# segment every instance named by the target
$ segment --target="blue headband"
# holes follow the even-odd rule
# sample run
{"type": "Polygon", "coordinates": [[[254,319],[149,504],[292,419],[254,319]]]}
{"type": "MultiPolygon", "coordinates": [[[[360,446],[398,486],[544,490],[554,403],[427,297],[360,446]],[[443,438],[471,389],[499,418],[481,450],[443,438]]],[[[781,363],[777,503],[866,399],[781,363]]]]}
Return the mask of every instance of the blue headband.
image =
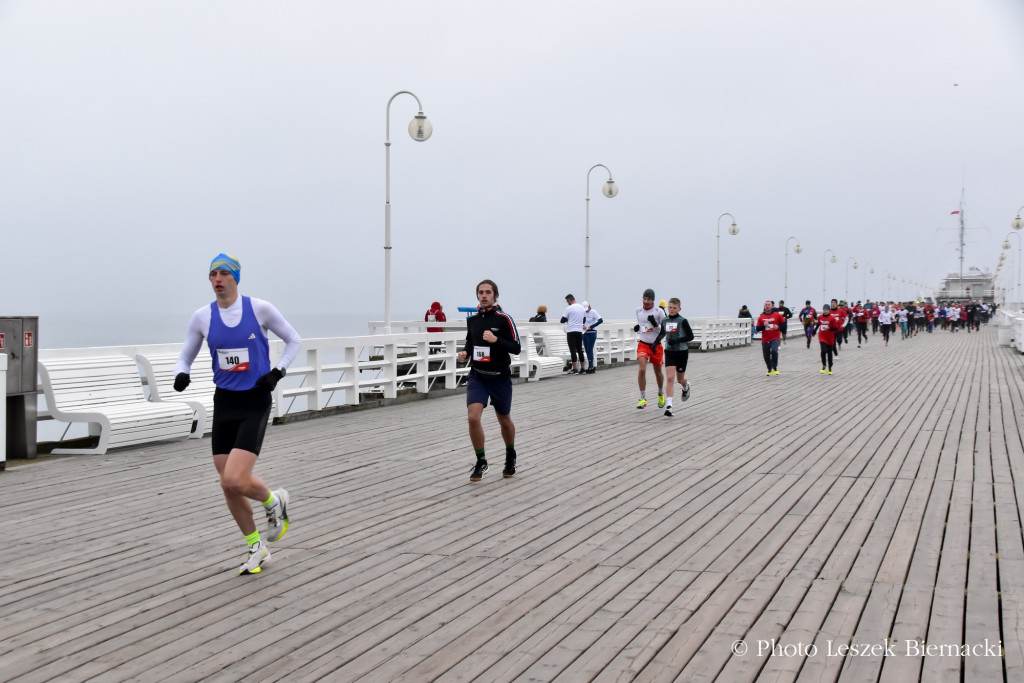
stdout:
{"type": "Polygon", "coordinates": [[[209,271],[218,270],[225,270],[231,273],[237,284],[240,280],[240,264],[236,257],[223,253],[219,253],[213,260],[210,265],[209,271]]]}

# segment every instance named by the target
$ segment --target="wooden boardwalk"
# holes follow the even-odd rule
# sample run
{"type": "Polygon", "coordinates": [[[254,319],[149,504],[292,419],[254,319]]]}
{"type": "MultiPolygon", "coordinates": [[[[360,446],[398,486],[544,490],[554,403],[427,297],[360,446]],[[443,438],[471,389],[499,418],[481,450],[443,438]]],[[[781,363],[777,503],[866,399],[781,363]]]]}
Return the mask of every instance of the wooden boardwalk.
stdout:
{"type": "Polygon", "coordinates": [[[467,481],[472,462],[461,394],[270,428],[257,473],[292,492],[291,528],[259,576],[237,576],[245,545],[224,506],[205,440],[18,464],[0,474],[0,514],[4,527],[0,588],[0,681],[158,680],[421,681],[711,681],[973,681],[1024,681],[1024,549],[1019,502],[1024,495],[1024,363],[1017,353],[997,346],[991,326],[978,334],[927,333],[883,347],[880,335],[862,348],[844,346],[833,377],[818,374],[817,353],[798,339],[783,348],[779,377],[764,377],[759,346],[691,356],[692,398],[667,419],[659,409],[636,410],[635,365],[516,386],[513,410],[521,468],[514,480],[501,479],[503,452],[492,411],[484,411],[492,469],[480,484],[467,481]]]}

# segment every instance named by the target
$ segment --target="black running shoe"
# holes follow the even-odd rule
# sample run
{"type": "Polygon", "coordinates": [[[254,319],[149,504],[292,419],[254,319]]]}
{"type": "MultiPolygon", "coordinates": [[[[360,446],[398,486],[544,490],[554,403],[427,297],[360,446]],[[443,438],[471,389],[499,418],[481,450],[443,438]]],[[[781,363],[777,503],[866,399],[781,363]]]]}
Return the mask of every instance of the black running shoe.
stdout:
{"type": "Polygon", "coordinates": [[[471,474],[470,481],[473,482],[481,481],[485,472],[488,470],[488,464],[486,460],[480,460],[478,459],[474,468],[471,474]]]}
{"type": "Polygon", "coordinates": [[[510,478],[514,476],[516,472],[516,455],[506,455],[505,467],[502,473],[503,478],[510,478]]]}

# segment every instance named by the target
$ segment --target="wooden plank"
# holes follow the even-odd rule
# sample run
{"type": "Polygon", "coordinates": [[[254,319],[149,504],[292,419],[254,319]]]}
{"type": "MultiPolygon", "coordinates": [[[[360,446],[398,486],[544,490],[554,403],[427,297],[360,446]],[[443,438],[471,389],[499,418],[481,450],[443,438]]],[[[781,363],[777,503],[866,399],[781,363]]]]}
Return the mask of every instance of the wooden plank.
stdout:
{"type": "Polygon", "coordinates": [[[245,547],[223,504],[206,440],[120,449],[98,457],[53,457],[11,465],[0,477],[0,512],[8,523],[0,586],[0,678],[21,680],[260,679],[548,680],[1017,679],[1024,670],[1024,547],[1019,500],[1024,499],[1024,357],[995,346],[991,329],[979,335],[937,334],[843,349],[833,377],[819,375],[817,354],[797,343],[784,347],[780,377],[764,378],[757,347],[696,355],[690,360],[693,397],[666,419],[658,409],[636,410],[636,365],[601,368],[596,374],[515,385],[514,414],[521,469],[514,480],[500,478],[501,436],[488,410],[484,423],[492,469],[479,485],[467,482],[473,455],[466,438],[464,397],[457,394],[271,427],[256,472],[271,485],[292,491],[292,527],[262,574],[235,576],[245,547]],[[993,635],[1006,645],[1006,659],[953,657],[826,657],[827,647],[859,642],[970,644],[993,635]],[[781,647],[818,645],[815,656],[774,656],[757,650],[772,642],[781,647]],[[753,648],[742,656],[731,653],[737,639],[753,648]]]}

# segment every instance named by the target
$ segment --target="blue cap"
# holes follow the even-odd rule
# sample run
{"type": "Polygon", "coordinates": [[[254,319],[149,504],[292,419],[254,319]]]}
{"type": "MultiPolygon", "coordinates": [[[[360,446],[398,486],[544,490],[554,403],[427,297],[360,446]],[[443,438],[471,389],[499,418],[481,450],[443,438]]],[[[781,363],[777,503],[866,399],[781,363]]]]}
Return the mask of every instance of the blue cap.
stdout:
{"type": "Polygon", "coordinates": [[[225,270],[231,273],[237,284],[240,280],[240,264],[236,257],[223,253],[219,253],[212,261],[209,268],[210,273],[214,270],[225,270]]]}

